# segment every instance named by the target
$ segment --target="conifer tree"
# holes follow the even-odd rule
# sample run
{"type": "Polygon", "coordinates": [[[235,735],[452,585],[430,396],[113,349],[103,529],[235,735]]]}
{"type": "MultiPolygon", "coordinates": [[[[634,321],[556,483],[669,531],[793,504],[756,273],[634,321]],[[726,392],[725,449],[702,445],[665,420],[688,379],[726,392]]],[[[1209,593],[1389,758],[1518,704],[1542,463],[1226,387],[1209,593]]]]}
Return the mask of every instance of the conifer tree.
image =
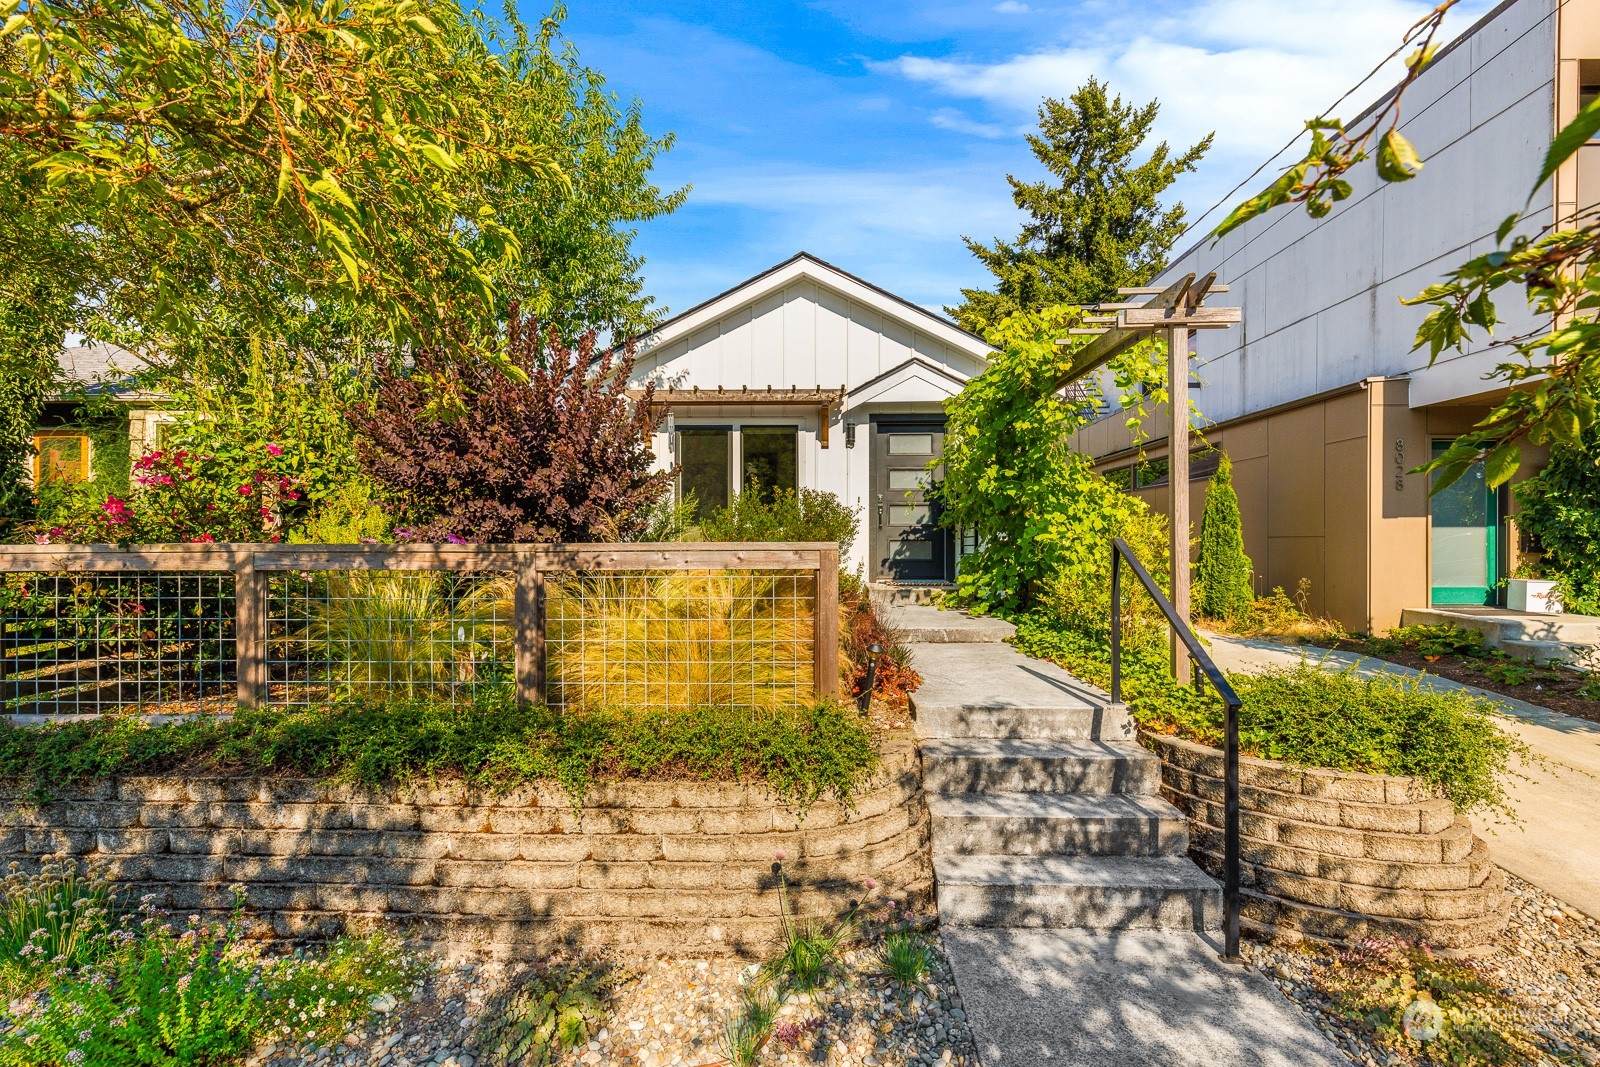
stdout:
{"type": "Polygon", "coordinates": [[[1237,495],[1232,485],[1231,462],[1225,453],[1207,491],[1201,526],[1199,559],[1196,570],[1197,608],[1202,617],[1217,619],[1235,619],[1248,610],[1254,598],[1252,562],[1244,550],[1241,515],[1237,495]]]}
{"type": "Polygon", "coordinates": [[[1113,296],[1118,287],[1144,284],[1165,268],[1167,254],[1185,227],[1185,212],[1181,203],[1166,209],[1157,198],[1183,173],[1190,172],[1212,143],[1211,135],[1175,157],[1165,141],[1157,144],[1143,163],[1133,163],[1160,109],[1157,101],[1138,108],[1108,94],[1106,86],[1092,78],[1066,101],[1047,97],[1039,109],[1039,132],[1028,136],[1029,146],[1052,178],[1028,183],[1008,174],[1014,203],[1030,216],[1015,241],[996,240],[991,246],[964,236],[966,245],[996,277],[995,291],[963,289],[963,304],[946,309],[962,326],[977,333],[1012,313],[1061,304],[1084,304],[1113,296]]]}

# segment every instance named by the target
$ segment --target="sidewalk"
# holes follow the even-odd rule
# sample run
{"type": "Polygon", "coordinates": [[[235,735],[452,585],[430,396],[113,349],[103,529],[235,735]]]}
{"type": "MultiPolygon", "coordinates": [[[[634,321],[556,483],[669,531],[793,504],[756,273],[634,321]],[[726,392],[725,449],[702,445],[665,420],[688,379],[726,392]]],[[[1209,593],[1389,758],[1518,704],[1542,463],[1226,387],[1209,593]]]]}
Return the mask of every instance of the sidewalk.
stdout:
{"type": "MultiPolygon", "coordinates": [[[[1473,827],[1488,842],[1494,862],[1593,918],[1600,919],[1600,725],[1448,679],[1426,675],[1428,685],[1441,690],[1462,690],[1492,699],[1507,709],[1506,728],[1546,761],[1548,766],[1526,765],[1506,785],[1521,826],[1474,814],[1473,827]]],[[[1224,671],[1248,672],[1272,666],[1292,665],[1304,658],[1337,669],[1353,665],[1363,676],[1385,673],[1416,677],[1423,675],[1410,668],[1350,653],[1207,633],[1201,635],[1209,643],[1212,657],[1224,671]]]]}

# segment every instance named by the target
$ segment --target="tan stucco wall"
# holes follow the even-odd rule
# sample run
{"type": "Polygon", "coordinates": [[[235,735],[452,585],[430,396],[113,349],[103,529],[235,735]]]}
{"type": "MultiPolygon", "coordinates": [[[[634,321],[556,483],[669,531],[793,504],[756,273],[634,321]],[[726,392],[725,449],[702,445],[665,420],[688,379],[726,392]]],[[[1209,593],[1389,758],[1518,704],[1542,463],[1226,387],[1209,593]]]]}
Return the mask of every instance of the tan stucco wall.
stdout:
{"type": "MultiPolygon", "coordinates": [[[[1242,515],[1245,546],[1254,564],[1257,591],[1264,594],[1279,586],[1293,596],[1302,579],[1309,581],[1308,609],[1333,618],[1351,630],[1378,632],[1399,625],[1402,609],[1429,604],[1429,513],[1427,476],[1409,473],[1429,460],[1432,440],[1459,437],[1488,412],[1489,403],[1415,410],[1408,406],[1408,382],[1403,379],[1370,379],[1351,388],[1206,430],[1203,439],[1231,456],[1242,515]]],[[[1118,417],[1084,428],[1075,439],[1075,447],[1099,458],[1101,472],[1130,463],[1131,436],[1118,417]]],[[[1193,535],[1197,539],[1208,480],[1190,484],[1193,535]]],[[[1166,486],[1134,491],[1160,513],[1168,513],[1166,486]]],[[[1544,452],[1531,449],[1516,480],[1526,478],[1543,464],[1544,452]]],[[[1147,460],[1166,456],[1165,439],[1146,442],[1147,460]]],[[[1153,411],[1144,424],[1152,429],[1166,424],[1166,411],[1153,411]]],[[[1516,565],[1514,543],[1505,565],[1516,565]]]]}

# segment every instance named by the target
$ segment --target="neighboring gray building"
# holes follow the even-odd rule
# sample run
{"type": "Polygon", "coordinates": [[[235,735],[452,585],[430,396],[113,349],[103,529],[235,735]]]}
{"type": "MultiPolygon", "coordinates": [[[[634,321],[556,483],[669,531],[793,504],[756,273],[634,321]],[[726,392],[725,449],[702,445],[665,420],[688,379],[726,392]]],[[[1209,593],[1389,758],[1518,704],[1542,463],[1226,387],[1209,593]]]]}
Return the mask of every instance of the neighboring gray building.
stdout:
{"type": "MultiPolygon", "coordinates": [[[[1493,603],[1518,551],[1508,527],[1511,494],[1486,489],[1480,472],[1430,500],[1424,478],[1406,473],[1479,420],[1505,390],[1485,377],[1506,355],[1480,336],[1465,352],[1446,352],[1433,367],[1411,346],[1426,309],[1401,304],[1465,260],[1493,248],[1497,226],[1526,203],[1554,131],[1600,90],[1600,1],[1507,0],[1448,45],[1404,95],[1402,129],[1427,163],[1408,183],[1382,183],[1367,164],[1352,174],[1355,193],[1321,220],[1290,206],[1276,210],[1215,241],[1203,238],[1177,258],[1160,280],[1215,271],[1243,312],[1242,327],[1198,333],[1194,343],[1195,399],[1211,443],[1230,454],[1243,510],[1246,542],[1262,590],[1310,581],[1312,607],[1362,630],[1396,625],[1404,607],[1493,603]]],[[[1585,149],[1534,197],[1527,230],[1538,231],[1600,201],[1600,145],[1585,149]]],[[[1137,492],[1161,482],[1166,441],[1147,442],[1151,464],[1135,470],[1136,449],[1118,414],[1080,431],[1078,445],[1137,492]]],[[[1515,289],[1501,293],[1499,338],[1538,326],[1515,289]]],[[[1367,116],[1391,105],[1392,92],[1367,108],[1367,116]]],[[[1193,506],[1198,517],[1205,483],[1198,482],[1193,506]]]]}

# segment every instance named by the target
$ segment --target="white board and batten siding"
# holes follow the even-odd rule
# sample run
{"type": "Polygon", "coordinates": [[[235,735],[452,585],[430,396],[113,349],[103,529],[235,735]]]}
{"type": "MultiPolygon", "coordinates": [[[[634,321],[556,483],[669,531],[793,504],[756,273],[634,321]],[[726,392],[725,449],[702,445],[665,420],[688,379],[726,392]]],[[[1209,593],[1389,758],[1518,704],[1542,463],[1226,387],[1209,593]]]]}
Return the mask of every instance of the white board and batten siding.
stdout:
{"type": "MultiPolygon", "coordinates": [[[[817,406],[768,404],[684,405],[673,410],[676,429],[702,425],[735,426],[784,424],[798,427],[798,485],[833,492],[865,517],[869,485],[870,421],[873,414],[942,414],[942,403],[985,367],[990,347],[945,319],[803,253],[673,318],[641,339],[632,385],[677,390],[812,389],[845,390],[844,404],[830,409],[829,447],[821,448],[817,406]],[[851,426],[857,443],[848,447],[851,426]]],[[[653,441],[657,464],[664,468],[674,463],[665,423],[653,441]]],[[[848,567],[852,570],[866,561],[865,528],[848,567]]]]}

